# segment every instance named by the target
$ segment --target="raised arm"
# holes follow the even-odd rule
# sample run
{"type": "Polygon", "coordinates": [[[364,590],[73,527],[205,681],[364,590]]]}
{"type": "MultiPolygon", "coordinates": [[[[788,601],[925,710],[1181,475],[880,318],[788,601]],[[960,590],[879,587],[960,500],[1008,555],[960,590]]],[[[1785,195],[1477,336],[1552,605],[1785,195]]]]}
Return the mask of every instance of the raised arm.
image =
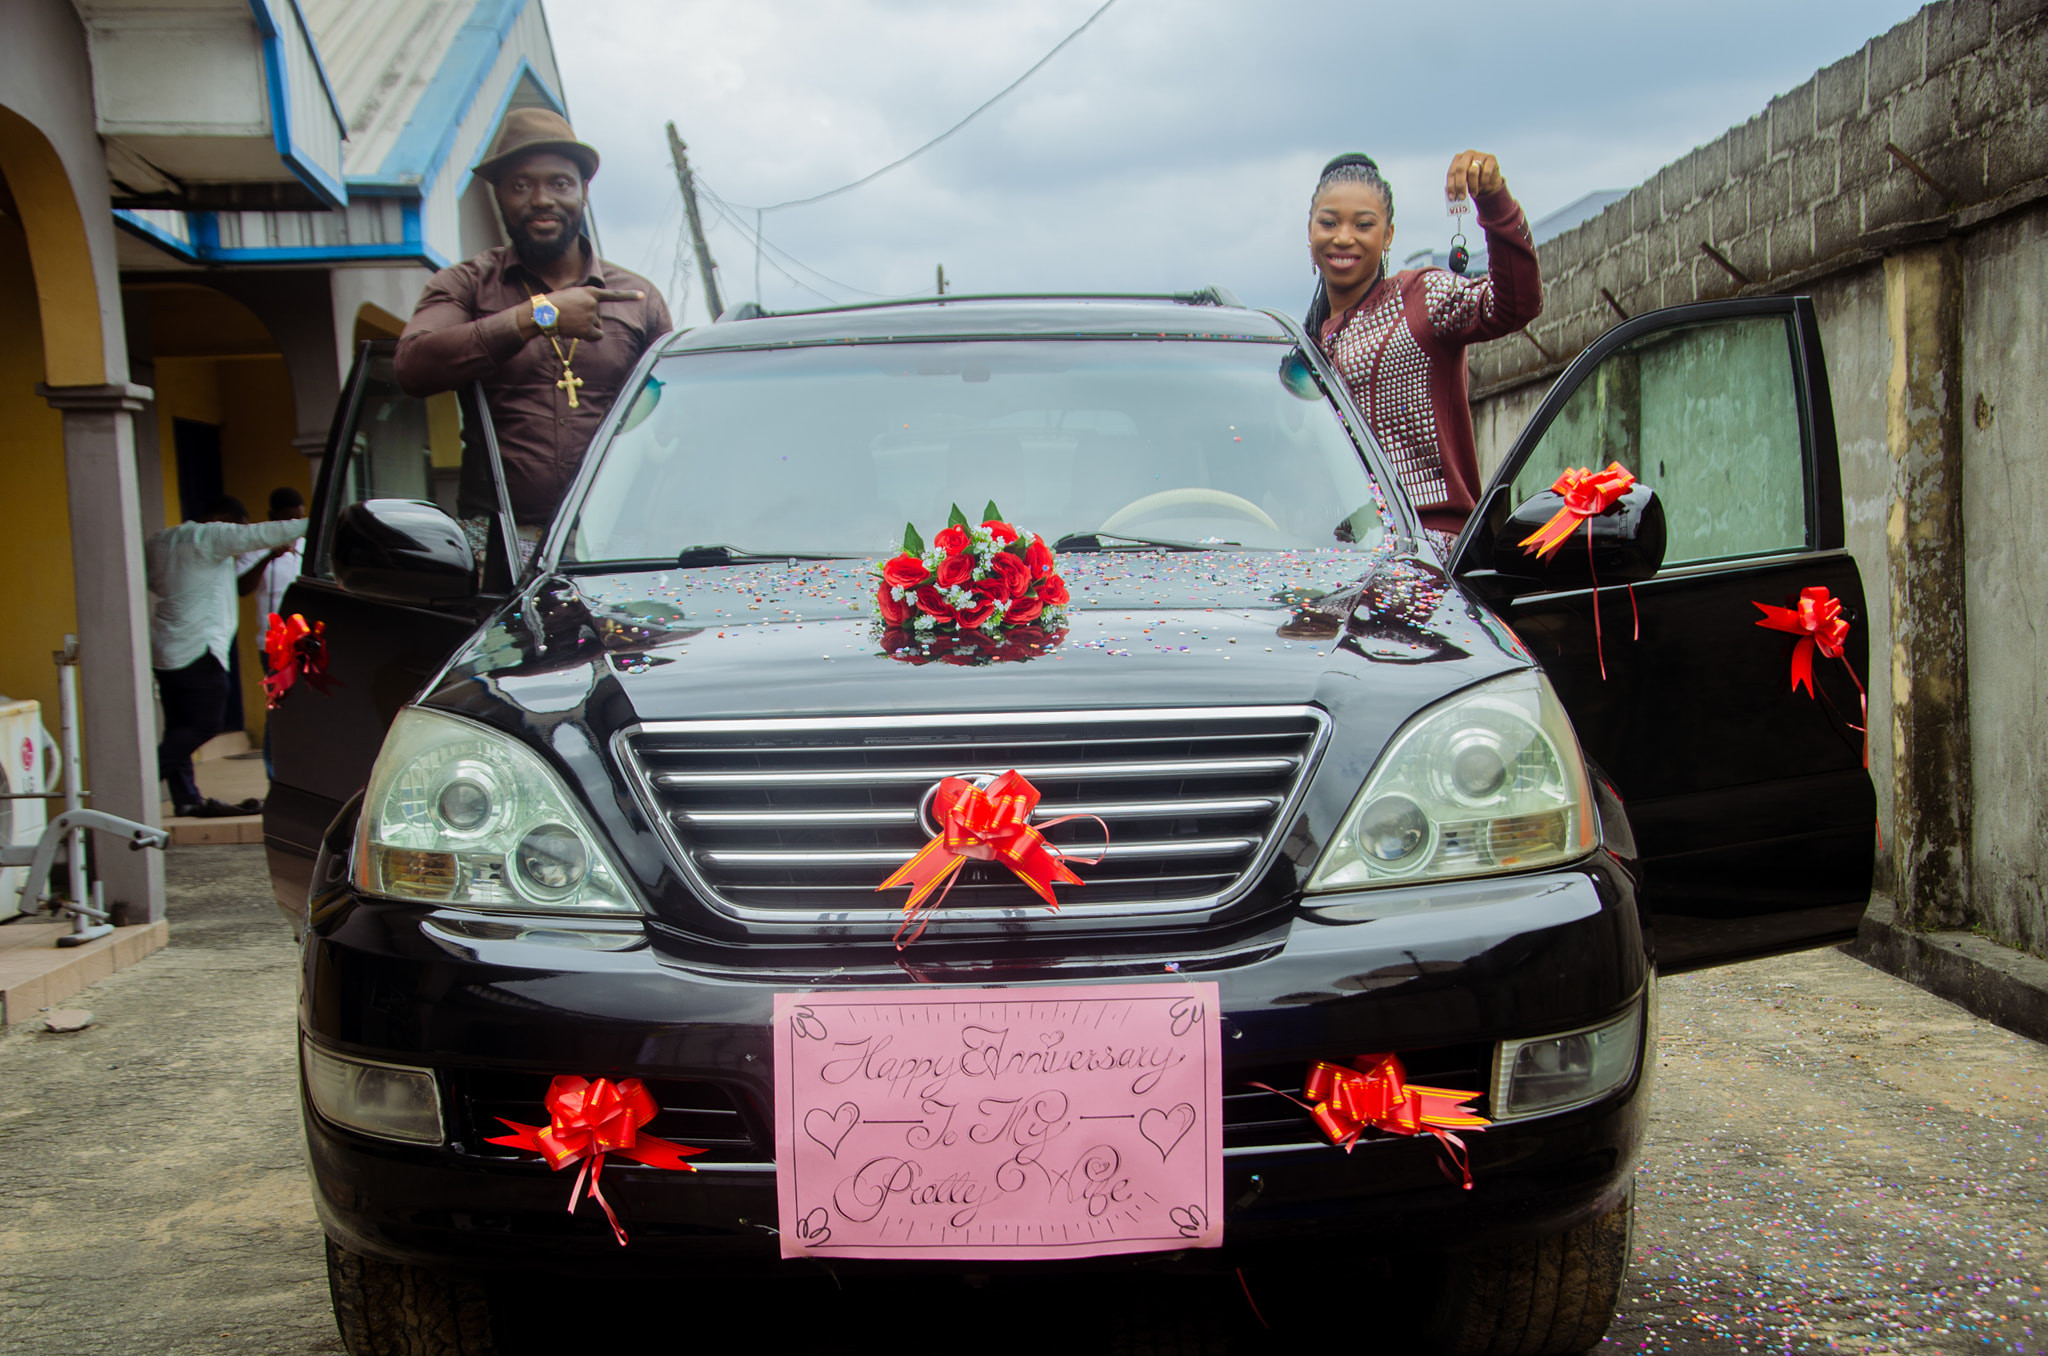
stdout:
{"type": "Polygon", "coordinates": [[[1523,328],[1542,313],[1543,295],[1537,256],[1524,214],[1509,192],[1495,157],[1469,150],[1454,158],[1447,179],[1447,195],[1453,198],[1469,196],[1476,207],[1478,222],[1488,245],[1488,275],[1482,278],[1467,280],[1448,275],[1431,277],[1430,316],[1433,330],[1442,337],[1468,344],[1501,337],[1523,328]]]}
{"type": "Polygon", "coordinates": [[[210,522],[201,524],[194,543],[202,553],[221,559],[228,559],[244,552],[288,546],[307,532],[308,519],[301,518],[248,524],[242,523],[210,522]]]}

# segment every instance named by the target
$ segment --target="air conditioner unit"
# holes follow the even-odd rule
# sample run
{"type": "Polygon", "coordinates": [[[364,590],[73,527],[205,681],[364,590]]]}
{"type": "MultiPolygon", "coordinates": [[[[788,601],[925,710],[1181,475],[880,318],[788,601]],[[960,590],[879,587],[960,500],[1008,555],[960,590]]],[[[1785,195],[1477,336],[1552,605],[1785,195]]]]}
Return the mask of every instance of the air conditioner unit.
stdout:
{"type": "MultiPolygon", "coordinates": [[[[56,766],[41,719],[38,701],[0,699],[0,796],[39,795],[47,790],[56,766]]],[[[34,847],[46,824],[46,802],[40,799],[0,799],[0,844],[34,847]]],[[[0,919],[12,918],[23,910],[20,894],[27,872],[27,867],[0,868],[0,919]]]]}

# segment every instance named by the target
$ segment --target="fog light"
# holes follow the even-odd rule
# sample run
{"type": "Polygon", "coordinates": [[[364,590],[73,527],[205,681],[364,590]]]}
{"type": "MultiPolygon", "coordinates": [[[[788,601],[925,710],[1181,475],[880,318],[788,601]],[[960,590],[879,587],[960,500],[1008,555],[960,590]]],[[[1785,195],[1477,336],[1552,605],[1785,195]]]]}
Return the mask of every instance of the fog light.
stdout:
{"type": "Polygon", "coordinates": [[[316,1111],[326,1120],[370,1136],[406,1142],[438,1145],[444,1141],[436,1081],[432,1070],[361,1061],[339,1056],[302,1040],[303,1066],[308,1095],[316,1111]]]}
{"type": "Polygon", "coordinates": [[[1532,1117],[1566,1110],[1593,1102],[1625,1083],[1635,1071],[1640,1042],[1642,1010],[1640,999],[1623,1017],[1600,1026],[1533,1039],[1502,1042],[1498,1051],[1492,1109],[1496,1121],[1532,1117]]]}

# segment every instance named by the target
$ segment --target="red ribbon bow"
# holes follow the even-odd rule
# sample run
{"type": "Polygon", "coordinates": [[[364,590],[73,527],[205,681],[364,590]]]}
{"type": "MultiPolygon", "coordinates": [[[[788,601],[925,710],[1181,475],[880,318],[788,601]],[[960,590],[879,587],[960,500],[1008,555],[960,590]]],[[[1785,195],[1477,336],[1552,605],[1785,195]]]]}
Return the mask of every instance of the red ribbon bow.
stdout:
{"type": "Polygon", "coordinates": [[[326,694],[334,684],[327,674],[328,658],[323,622],[308,624],[303,615],[294,613],[287,621],[275,613],[270,613],[264,641],[264,654],[269,672],[263,678],[267,709],[277,709],[285,694],[302,675],[315,690],[326,694]]]}
{"type": "Polygon", "coordinates": [[[1406,1137],[1426,1133],[1436,1137],[1445,1154],[1457,1168],[1464,1189],[1471,1190],[1472,1180],[1465,1144],[1455,1130],[1482,1130],[1491,1123],[1463,1105],[1481,1093],[1408,1084],[1404,1067],[1395,1053],[1362,1055],[1354,1059],[1352,1068],[1323,1061],[1311,1065],[1300,1099],[1260,1083],[1251,1085],[1285,1096],[1307,1109],[1330,1142],[1349,1153],[1363,1130],[1369,1127],[1406,1137]]]}
{"type": "MultiPolygon", "coordinates": [[[[1534,547],[1534,553],[1539,559],[1559,548],[1581,522],[1607,511],[1636,483],[1634,476],[1616,461],[1603,471],[1596,472],[1583,468],[1568,469],[1557,477],[1550,489],[1564,498],[1564,505],[1538,530],[1519,544],[1525,548],[1534,547]]],[[[1589,552],[1592,536],[1588,533],[1589,552]]]]}
{"type": "MultiPolygon", "coordinates": [[[[905,920],[895,935],[899,949],[921,936],[932,910],[942,903],[965,860],[1001,861],[1054,910],[1059,906],[1052,889],[1053,883],[1083,884],[1065,865],[1065,855],[1028,822],[1040,799],[1040,792],[1014,768],[994,779],[985,791],[962,777],[948,777],[940,783],[932,802],[941,832],[877,888],[877,892],[908,884],[913,891],[904,906],[905,920]],[[902,932],[916,925],[906,943],[902,932]]],[[[1043,823],[1043,829],[1074,819],[1100,819],[1093,816],[1066,816],[1043,823]]],[[[1074,859],[1091,865],[1101,860],[1100,855],[1074,859]]]]}
{"type": "Polygon", "coordinates": [[[1814,652],[1841,660],[1859,694],[1865,724],[1853,727],[1863,734],[1863,763],[1868,768],[1867,693],[1845,655],[1845,643],[1852,626],[1842,617],[1843,605],[1824,585],[1802,588],[1795,608],[1785,608],[1752,601],[1765,614],[1755,625],[1799,636],[1791,657],[1790,686],[1795,690],[1804,687],[1810,699],[1816,696],[1813,672],[1814,652]]]}
{"type": "Polygon", "coordinates": [[[573,1215],[587,1181],[591,1196],[604,1211],[621,1247],[628,1239],[598,1184],[607,1153],[614,1153],[644,1165],[682,1171],[696,1171],[684,1158],[705,1150],[681,1145],[639,1132],[658,1113],[657,1105],[641,1080],[627,1077],[615,1084],[602,1077],[593,1081],[566,1075],[553,1078],[544,1102],[552,1120],[548,1126],[528,1126],[498,1117],[515,1134],[487,1139],[488,1143],[523,1149],[540,1154],[554,1171],[584,1159],[567,1208],[573,1215]]]}
{"type": "MultiPolygon", "coordinates": [[[[1564,498],[1564,505],[1544,525],[1519,544],[1530,549],[1539,560],[1560,547],[1582,522],[1609,510],[1637,481],[1617,460],[1600,473],[1584,468],[1570,468],[1561,473],[1549,488],[1564,498]]],[[[1593,607],[1596,635],[1596,647],[1601,675],[1605,681],[1604,640],[1601,629],[1597,578],[1593,573],[1593,543],[1590,529],[1586,536],[1590,577],[1594,586],[1593,607]]],[[[1630,594],[1633,613],[1636,599],[1631,584],[1630,594]]],[[[1636,617],[1636,636],[1639,640],[1639,613],[1636,617]]]]}

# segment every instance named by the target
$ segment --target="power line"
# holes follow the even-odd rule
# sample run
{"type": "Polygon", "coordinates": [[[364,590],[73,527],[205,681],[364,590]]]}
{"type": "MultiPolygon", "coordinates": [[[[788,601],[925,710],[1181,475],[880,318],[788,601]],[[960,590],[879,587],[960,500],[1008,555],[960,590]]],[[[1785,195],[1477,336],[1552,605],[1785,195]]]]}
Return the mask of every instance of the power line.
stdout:
{"type": "Polygon", "coordinates": [[[856,189],[907,163],[952,137],[984,112],[1018,88],[1093,25],[1115,4],[1117,0],[1106,0],[1091,16],[1067,35],[1024,73],[942,133],[898,159],[856,180],[825,192],[752,210],[769,211],[821,202],[856,189]]]}
{"type": "MultiPolygon", "coordinates": [[[[709,191],[700,176],[697,184],[705,199],[726,224],[740,233],[742,237],[757,244],[764,243],[729,206],[709,191]]],[[[843,299],[831,296],[806,283],[786,269],[772,257],[767,257],[766,262],[795,286],[830,304],[837,304],[843,299]]],[[[761,299],[756,295],[755,301],[758,305],[761,299]]]]}
{"type": "MultiPolygon", "coordinates": [[[[772,255],[779,255],[791,264],[830,285],[849,293],[878,298],[890,295],[876,292],[845,283],[805,263],[746,224],[739,214],[743,209],[723,199],[699,174],[696,181],[701,194],[726,221],[742,232],[750,241],[764,247],[772,255]]],[[[815,295],[824,295],[807,287],[815,295]]]]}

